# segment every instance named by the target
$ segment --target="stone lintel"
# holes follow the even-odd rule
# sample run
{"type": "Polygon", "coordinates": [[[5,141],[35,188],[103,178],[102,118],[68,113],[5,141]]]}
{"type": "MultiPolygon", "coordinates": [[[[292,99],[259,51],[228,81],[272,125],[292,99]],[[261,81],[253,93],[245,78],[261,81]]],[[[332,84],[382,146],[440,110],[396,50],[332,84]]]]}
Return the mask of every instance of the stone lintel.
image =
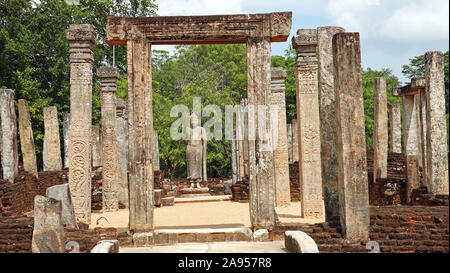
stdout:
{"type": "Polygon", "coordinates": [[[111,45],[125,45],[127,39],[131,39],[133,26],[137,26],[151,44],[210,44],[233,43],[246,43],[250,37],[265,37],[269,38],[271,42],[283,42],[287,40],[290,32],[292,21],[292,12],[275,12],[277,13],[255,14],[219,15],[199,16],[164,16],[142,17],[119,17],[111,16],[107,18],[106,35],[106,42],[111,45]]]}
{"type": "Polygon", "coordinates": [[[420,92],[425,90],[425,77],[414,77],[416,78],[411,78],[411,90],[416,94],[420,93],[420,92]]]}

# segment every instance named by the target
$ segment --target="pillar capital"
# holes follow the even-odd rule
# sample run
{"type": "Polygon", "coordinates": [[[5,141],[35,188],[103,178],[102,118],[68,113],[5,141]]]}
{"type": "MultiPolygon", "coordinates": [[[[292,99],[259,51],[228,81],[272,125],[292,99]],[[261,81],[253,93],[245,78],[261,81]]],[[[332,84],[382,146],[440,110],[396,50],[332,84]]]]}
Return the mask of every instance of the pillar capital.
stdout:
{"type": "Polygon", "coordinates": [[[317,63],[316,51],[318,44],[318,38],[316,29],[299,29],[296,35],[293,36],[292,41],[292,46],[296,51],[297,55],[296,66],[304,64],[317,63]]]}
{"type": "Polygon", "coordinates": [[[70,51],[69,49],[71,63],[93,63],[94,59],[93,48],[96,42],[96,33],[93,26],[88,24],[72,24],[66,31],[66,38],[69,43],[70,51]]]}
{"type": "Polygon", "coordinates": [[[117,80],[119,76],[119,72],[117,68],[112,67],[102,66],[97,69],[97,74],[100,79],[100,81],[107,79],[113,79],[117,80]]]}

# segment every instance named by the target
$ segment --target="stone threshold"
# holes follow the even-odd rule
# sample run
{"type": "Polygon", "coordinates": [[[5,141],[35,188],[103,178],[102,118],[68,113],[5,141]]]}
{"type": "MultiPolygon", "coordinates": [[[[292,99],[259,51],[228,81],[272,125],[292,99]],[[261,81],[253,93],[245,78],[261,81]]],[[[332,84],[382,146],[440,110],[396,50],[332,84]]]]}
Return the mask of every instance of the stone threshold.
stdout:
{"type": "Polygon", "coordinates": [[[158,229],[151,232],[137,233],[133,234],[133,245],[136,247],[140,247],[156,245],[170,245],[182,243],[195,243],[218,242],[249,241],[261,241],[261,236],[254,236],[259,233],[253,233],[250,228],[202,228],[198,229],[158,229]]]}

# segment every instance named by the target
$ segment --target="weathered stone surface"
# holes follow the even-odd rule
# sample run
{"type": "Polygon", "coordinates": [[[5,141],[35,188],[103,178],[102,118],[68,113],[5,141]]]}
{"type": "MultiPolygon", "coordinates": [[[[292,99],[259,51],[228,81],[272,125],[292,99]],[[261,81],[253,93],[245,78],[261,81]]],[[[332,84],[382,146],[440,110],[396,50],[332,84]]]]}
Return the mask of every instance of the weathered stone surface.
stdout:
{"type": "Polygon", "coordinates": [[[322,184],[320,130],[319,106],[317,72],[318,74],[318,62],[316,57],[317,41],[317,31],[314,29],[299,29],[293,39],[293,46],[297,53],[297,57],[295,65],[297,110],[298,128],[299,172],[302,217],[306,218],[325,219],[325,209],[324,205],[322,184]]]}
{"type": "Polygon", "coordinates": [[[442,52],[436,51],[425,52],[426,101],[427,116],[426,118],[427,122],[426,145],[427,150],[426,154],[427,158],[427,173],[430,186],[430,192],[434,194],[449,194],[448,152],[447,139],[448,128],[446,128],[445,105],[445,94],[444,73],[443,56],[442,52]]]}
{"type": "Polygon", "coordinates": [[[292,164],[293,162],[293,139],[292,128],[292,124],[290,123],[288,124],[287,125],[287,129],[288,147],[288,160],[289,164],[292,164]]]}
{"type": "Polygon", "coordinates": [[[27,101],[22,99],[18,99],[19,125],[19,129],[21,148],[23,160],[23,167],[25,171],[32,174],[38,179],[38,172],[37,168],[35,147],[30,115],[30,113],[27,101]]]}
{"type": "Polygon", "coordinates": [[[260,14],[215,15],[207,16],[172,16],[132,17],[108,17],[106,31],[106,41],[110,44],[125,44],[132,34],[128,31],[134,27],[138,27],[140,32],[153,44],[165,44],[218,43],[245,43],[249,38],[256,37],[267,37],[270,42],[280,42],[284,41],[288,38],[291,26],[292,16],[292,12],[276,12],[278,13],[260,14]]]}
{"type": "MultiPolygon", "coordinates": [[[[252,227],[265,228],[270,230],[275,225],[275,218],[274,195],[275,197],[274,184],[273,151],[273,137],[270,124],[271,119],[270,106],[271,102],[270,81],[270,43],[269,38],[254,38],[247,41],[247,84],[248,104],[258,108],[257,115],[248,113],[248,125],[253,127],[248,129],[249,133],[249,147],[248,151],[249,165],[250,209],[251,221],[252,227]],[[264,110],[260,108],[267,108],[264,110]]],[[[254,32],[253,37],[259,37],[254,32]]],[[[267,24],[264,28],[270,28],[267,24]]]]}
{"type": "Polygon", "coordinates": [[[175,199],[172,195],[171,197],[167,197],[161,198],[161,202],[163,206],[173,206],[174,204],[174,199],[175,199]]]}
{"type": "Polygon", "coordinates": [[[290,206],[290,187],[289,174],[288,151],[286,120],[285,86],[286,72],[283,68],[272,68],[271,73],[272,108],[275,114],[274,118],[278,120],[274,123],[277,128],[272,128],[275,145],[273,154],[274,160],[275,197],[275,206],[290,206]]]}
{"type": "Polygon", "coordinates": [[[18,158],[17,135],[17,130],[16,115],[14,107],[14,91],[10,89],[0,89],[0,110],[2,133],[2,157],[3,179],[13,182],[15,177],[18,175],[18,158]]]}
{"type": "Polygon", "coordinates": [[[94,126],[93,124],[91,131],[91,149],[92,167],[99,167],[103,165],[102,162],[102,138],[100,132],[99,126],[94,126]]]}
{"type": "Polygon", "coordinates": [[[153,157],[154,163],[154,170],[160,170],[160,164],[159,147],[158,133],[155,129],[154,131],[154,155],[153,153],[154,159],[153,157]]]}
{"type": "Polygon", "coordinates": [[[154,205],[158,207],[161,206],[162,192],[164,191],[160,189],[155,189],[154,192],[154,205]]]}
{"type": "Polygon", "coordinates": [[[237,181],[239,172],[238,157],[237,142],[238,142],[236,136],[236,132],[234,129],[233,134],[231,141],[231,146],[232,170],[232,182],[234,185],[237,181]]]}
{"type": "Polygon", "coordinates": [[[413,191],[419,189],[420,187],[419,165],[419,159],[418,155],[406,155],[406,169],[407,173],[406,198],[408,203],[412,203],[414,200],[412,199],[413,195],[413,191]]]}
{"type": "Polygon", "coordinates": [[[58,122],[57,107],[53,106],[43,108],[44,116],[44,126],[45,132],[44,139],[43,162],[43,171],[57,171],[62,169],[62,162],[60,146],[59,126],[58,122]]]}
{"type": "Polygon", "coordinates": [[[119,203],[123,204],[127,208],[129,207],[128,188],[128,176],[127,172],[128,164],[128,122],[126,110],[126,105],[124,101],[120,99],[116,99],[116,121],[117,143],[117,148],[118,162],[117,171],[118,189],[118,193],[119,203]]]}
{"type": "Polygon", "coordinates": [[[246,100],[241,100],[240,104],[236,113],[236,133],[237,139],[236,148],[238,156],[237,157],[237,164],[238,176],[237,180],[242,181],[246,175],[245,170],[245,165],[246,163],[245,158],[245,154],[244,141],[246,141],[245,132],[246,128],[245,127],[245,114],[246,100]]]}
{"type": "Polygon", "coordinates": [[[361,58],[359,33],[338,33],[333,38],[333,50],[334,82],[336,106],[338,144],[339,186],[340,219],[342,230],[347,243],[366,241],[369,239],[369,226],[370,222],[369,211],[369,201],[366,150],[364,110],[361,71],[361,58]]]}
{"type": "Polygon", "coordinates": [[[285,247],[288,252],[295,253],[319,253],[318,247],[317,246],[314,240],[308,235],[304,232],[300,231],[286,231],[285,234],[285,247]]]}
{"type": "Polygon", "coordinates": [[[69,184],[60,184],[62,185],[57,185],[47,188],[46,193],[46,197],[61,201],[62,207],[61,216],[61,220],[64,226],[70,228],[78,228],[77,225],[73,206],[70,194],[69,184]]]}
{"type": "Polygon", "coordinates": [[[415,100],[415,96],[408,96],[404,95],[402,98],[402,102],[403,106],[402,111],[403,126],[404,134],[405,155],[419,155],[418,132],[417,107],[415,100]]]}
{"type": "Polygon", "coordinates": [[[401,138],[401,121],[400,104],[390,104],[389,106],[390,122],[390,152],[397,153],[401,153],[402,151],[401,138]]]}
{"type": "Polygon", "coordinates": [[[343,27],[328,26],[317,28],[318,53],[317,55],[319,67],[319,75],[320,113],[320,122],[322,181],[323,185],[325,206],[326,218],[328,219],[339,215],[338,184],[338,174],[336,120],[336,110],[334,88],[333,66],[332,43],[332,38],[336,33],[340,33],[345,31],[343,27]]]}
{"type": "Polygon", "coordinates": [[[90,224],[91,206],[91,136],[92,110],[92,80],[93,48],[95,41],[96,34],[92,25],[80,24],[82,25],[71,25],[66,34],[70,49],[70,108],[71,118],[70,122],[71,126],[70,130],[69,157],[69,185],[77,221],[86,224],[90,224]]]}
{"type": "Polygon", "coordinates": [[[419,106],[419,122],[420,148],[420,152],[422,156],[421,161],[423,180],[424,185],[429,189],[431,188],[430,179],[429,174],[428,176],[427,157],[427,118],[426,99],[425,88],[422,88],[418,96],[419,106]]]}
{"type": "Polygon", "coordinates": [[[153,245],[154,239],[153,232],[146,232],[144,233],[134,233],[133,236],[133,245],[136,247],[150,246],[153,245]]]}
{"type": "Polygon", "coordinates": [[[117,168],[118,162],[117,143],[116,120],[116,95],[117,87],[116,82],[119,76],[118,69],[110,67],[100,67],[97,71],[100,80],[102,103],[101,107],[102,111],[102,143],[101,147],[102,157],[101,155],[103,168],[102,173],[102,191],[103,211],[117,211],[119,207],[119,200],[118,193],[119,187],[117,179],[117,168]]]}
{"type": "Polygon", "coordinates": [[[297,119],[292,119],[291,122],[292,141],[292,160],[294,163],[299,161],[299,157],[298,130],[298,126],[297,119]]]}
{"type": "Polygon", "coordinates": [[[64,232],[61,214],[62,208],[61,201],[50,198],[47,198],[37,195],[34,200],[34,226],[32,240],[32,253],[65,253],[65,245],[64,232]]]}
{"type": "Polygon", "coordinates": [[[267,229],[259,229],[255,231],[254,231],[252,235],[252,236],[253,241],[264,242],[262,241],[267,241],[269,238],[269,233],[267,229]]]}
{"type": "Polygon", "coordinates": [[[102,240],[97,243],[91,251],[91,253],[119,253],[119,244],[118,240],[102,240]]]}
{"type": "Polygon", "coordinates": [[[64,154],[64,168],[68,168],[69,166],[69,142],[70,122],[70,113],[67,113],[63,115],[63,134],[64,154]]]}
{"type": "Polygon", "coordinates": [[[153,168],[153,132],[152,99],[151,70],[151,46],[136,26],[133,26],[129,32],[131,36],[127,43],[128,81],[128,95],[129,101],[128,108],[129,156],[128,160],[129,194],[129,207],[130,211],[129,222],[129,229],[136,231],[145,231],[153,228],[153,189],[154,185],[153,168]]]}
{"type": "Polygon", "coordinates": [[[373,180],[374,184],[378,178],[387,178],[387,167],[388,145],[387,110],[387,104],[386,81],[385,77],[376,77],[374,83],[374,119],[373,142],[374,155],[373,180]]]}

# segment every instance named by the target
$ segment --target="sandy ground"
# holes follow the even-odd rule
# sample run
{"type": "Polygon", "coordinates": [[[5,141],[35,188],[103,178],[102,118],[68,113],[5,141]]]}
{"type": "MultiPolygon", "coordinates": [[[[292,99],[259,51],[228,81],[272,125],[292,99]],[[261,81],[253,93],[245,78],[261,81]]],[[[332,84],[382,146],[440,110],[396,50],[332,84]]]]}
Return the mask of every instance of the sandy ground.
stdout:
{"type": "Polygon", "coordinates": [[[165,246],[142,247],[128,248],[120,248],[119,253],[285,253],[284,245],[284,241],[278,241],[276,242],[223,242],[201,243],[187,243],[165,246]]]}
{"type": "MultiPolygon", "coordinates": [[[[161,207],[155,207],[154,212],[154,221],[155,229],[170,228],[219,228],[242,227],[250,227],[250,221],[249,204],[229,201],[212,201],[208,202],[182,203],[177,203],[173,206],[161,207]]],[[[92,212],[90,228],[101,227],[105,227],[128,228],[129,213],[127,209],[123,209],[116,212],[108,212],[104,213],[92,212]]],[[[280,221],[287,224],[298,223],[312,223],[321,222],[321,220],[306,220],[301,218],[300,202],[292,202],[290,207],[276,208],[276,212],[280,221]]]]}

